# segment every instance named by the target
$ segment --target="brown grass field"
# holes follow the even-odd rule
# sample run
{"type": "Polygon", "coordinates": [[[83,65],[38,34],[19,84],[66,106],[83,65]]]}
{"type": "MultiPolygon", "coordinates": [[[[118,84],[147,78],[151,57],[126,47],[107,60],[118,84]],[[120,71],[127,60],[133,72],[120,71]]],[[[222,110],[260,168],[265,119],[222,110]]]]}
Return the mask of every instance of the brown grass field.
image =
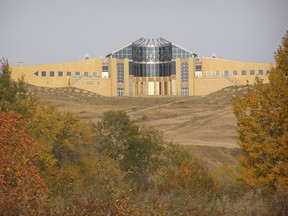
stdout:
{"type": "Polygon", "coordinates": [[[81,118],[89,121],[96,122],[101,119],[103,112],[110,110],[123,110],[138,124],[151,126],[163,132],[165,139],[183,145],[192,151],[201,158],[213,166],[218,166],[223,164],[230,165],[237,165],[237,155],[240,151],[237,145],[236,119],[232,111],[232,97],[239,92],[243,92],[244,87],[229,87],[207,96],[197,97],[166,97],[162,96],[146,97],[104,97],[82,90],[71,88],[48,89],[44,88],[31,87],[30,91],[38,97],[40,101],[46,104],[53,104],[61,110],[68,110],[74,112],[81,118]]]}

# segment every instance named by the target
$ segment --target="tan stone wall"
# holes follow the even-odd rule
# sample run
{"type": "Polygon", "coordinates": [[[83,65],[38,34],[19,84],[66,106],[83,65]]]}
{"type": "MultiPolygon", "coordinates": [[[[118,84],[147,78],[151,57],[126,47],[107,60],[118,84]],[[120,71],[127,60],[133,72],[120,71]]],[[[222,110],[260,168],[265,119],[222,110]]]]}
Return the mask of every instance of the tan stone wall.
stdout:
{"type": "Polygon", "coordinates": [[[221,76],[224,76],[224,71],[228,71],[229,72],[229,76],[233,76],[233,70],[236,70],[238,74],[237,74],[236,78],[241,77],[241,72],[242,70],[246,70],[246,76],[247,78],[251,77],[250,74],[250,70],[254,70],[256,75],[258,74],[258,70],[263,70],[263,73],[266,74],[266,70],[270,70],[271,66],[271,64],[259,63],[247,62],[243,62],[228,60],[213,58],[203,57],[202,60],[202,76],[206,78],[207,72],[211,72],[213,76],[216,76],[216,72],[219,71],[221,76]]]}
{"type": "Polygon", "coordinates": [[[113,58],[111,58],[110,60],[109,58],[108,64],[109,68],[109,72],[111,80],[111,87],[110,85],[111,91],[111,96],[117,96],[117,59],[113,58]]]}
{"type": "Polygon", "coordinates": [[[127,58],[125,59],[124,60],[124,94],[125,96],[129,96],[129,59],[127,58]]]}
{"type": "Polygon", "coordinates": [[[84,76],[84,72],[88,72],[88,76],[93,76],[93,72],[97,72],[100,78],[102,74],[102,59],[89,59],[91,60],[86,60],[74,62],[70,62],[55,64],[47,64],[27,66],[12,66],[12,78],[16,80],[23,74],[25,81],[33,85],[47,87],[65,87],[69,86],[69,76],[67,76],[67,72],[71,72],[71,77],[76,76],[76,72],[80,72],[80,76],[84,76]],[[46,76],[42,76],[42,71],[46,71],[46,76]],[[50,71],[54,71],[54,76],[50,76],[50,71]],[[59,72],[63,72],[63,76],[58,75],[59,72]],[[38,77],[34,74],[38,72],[38,77]]]}
{"type": "Polygon", "coordinates": [[[111,96],[111,78],[84,78],[79,80],[72,85],[70,86],[75,87],[81,89],[87,90],[104,96],[111,96]]]}
{"type": "Polygon", "coordinates": [[[190,95],[195,95],[195,80],[194,82],[195,78],[195,59],[193,58],[189,58],[188,61],[188,78],[189,82],[188,80],[189,85],[188,83],[189,95],[192,96],[190,95]]]}
{"type": "Polygon", "coordinates": [[[176,95],[180,95],[181,93],[181,62],[180,58],[176,58],[176,74],[175,76],[176,80],[175,78],[176,82],[176,95]]]}
{"type": "MultiPolygon", "coordinates": [[[[195,60],[192,58],[185,60],[176,59],[176,75],[168,78],[132,78],[134,83],[134,95],[148,95],[148,82],[154,82],[154,95],[158,94],[156,91],[156,83],[162,86],[160,94],[163,95],[166,87],[166,94],[172,94],[172,79],[176,81],[176,95],[181,95],[181,87],[185,88],[188,87],[190,96],[197,95],[206,95],[210,93],[232,85],[243,85],[248,82],[253,83],[259,70],[263,70],[263,75],[259,77],[265,81],[263,82],[268,82],[268,78],[266,75],[266,70],[270,70],[271,65],[267,64],[235,61],[203,57],[201,62],[202,66],[202,78],[195,76],[195,60]],[[189,83],[185,84],[181,84],[181,62],[188,62],[189,83]],[[206,77],[207,71],[211,72],[212,77],[206,77]],[[250,75],[250,70],[254,70],[256,75],[250,75]],[[242,70],[246,70],[246,74],[244,77],[241,73],[242,70]],[[227,77],[224,76],[224,70],[229,72],[227,77]],[[237,70],[237,75],[233,76],[233,70],[237,70]],[[219,70],[219,74],[215,73],[219,70]]],[[[25,81],[33,85],[52,88],[73,86],[107,96],[117,96],[117,87],[124,88],[125,96],[129,95],[129,59],[119,60],[113,58],[109,59],[108,63],[104,63],[109,66],[109,78],[102,78],[102,70],[103,60],[99,58],[74,62],[70,62],[55,64],[48,64],[28,66],[12,66],[12,78],[16,80],[23,74],[25,77],[25,81]],[[117,63],[124,63],[124,84],[117,84],[117,63]],[[93,77],[93,72],[97,72],[98,77],[93,77]],[[42,76],[42,71],[46,71],[46,76],[42,76]],[[54,76],[50,76],[50,71],[54,71],[54,76]],[[88,72],[88,77],[84,77],[84,72],[88,72]],[[58,72],[63,72],[63,76],[59,76],[58,72]],[[67,72],[71,72],[71,77],[67,76],[67,72]],[[76,77],[76,72],[80,72],[80,76],[76,77]],[[38,76],[34,75],[38,72],[38,76]]]]}
{"type": "Polygon", "coordinates": [[[232,86],[232,83],[227,80],[223,77],[205,77],[199,78],[195,77],[195,89],[194,96],[207,95],[211,93],[219,90],[226,87],[231,86],[232,86]]]}

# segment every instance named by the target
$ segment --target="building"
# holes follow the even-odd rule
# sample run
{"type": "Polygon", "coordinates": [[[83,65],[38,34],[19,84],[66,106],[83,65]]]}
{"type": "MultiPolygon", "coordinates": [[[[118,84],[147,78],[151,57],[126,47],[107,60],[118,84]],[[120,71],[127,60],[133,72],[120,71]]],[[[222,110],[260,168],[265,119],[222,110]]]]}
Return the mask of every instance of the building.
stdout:
{"type": "Polygon", "coordinates": [[[48,64],[27,66],[21,65],[12,67],[12,78],[16,79],[23,74],[26,82],[38,86],[54,88],[59,87],[75,87],[97,93],[106,96],[147,96],[165,95],[176,96],[192,96],[205,95],[229,86],[246,84],[248,82],[253,83],[257,75],[265,81],[263,82],[268,82],[268,76],[271,64],[243,62],[219,59],[214,56],[210,57],[202,57],[162,38],[154,39],[148,39],[140,38],[140,39],[118,50],[107,55],[105,59],[101,58],[90,59],[89,56],[85,56],[85,60],[81,61],[56,64],[48,64]]]}

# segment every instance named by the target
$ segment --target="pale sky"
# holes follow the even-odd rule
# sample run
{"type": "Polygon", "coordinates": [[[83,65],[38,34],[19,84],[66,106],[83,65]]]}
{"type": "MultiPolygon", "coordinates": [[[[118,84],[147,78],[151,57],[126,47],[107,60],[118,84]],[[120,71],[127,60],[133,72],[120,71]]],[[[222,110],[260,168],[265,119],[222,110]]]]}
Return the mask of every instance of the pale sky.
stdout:
{"type": "Polygon", "coordinates": [[[85,54],[89,54],[91,59],[103,56],[137,40],[141,37],[150,38],[162,37],[201,56],[211,56],[213,52],[219,58],[242,61],[274,63],[274,53],[281,44],[282,38],[288,29],[288,0],[145,0],[12,0],[0,0],[0,57],[8,58],[10,65],[16,65],[21,61],[24,65],[45,64],[75,61],[84,59],[85,54]]]}

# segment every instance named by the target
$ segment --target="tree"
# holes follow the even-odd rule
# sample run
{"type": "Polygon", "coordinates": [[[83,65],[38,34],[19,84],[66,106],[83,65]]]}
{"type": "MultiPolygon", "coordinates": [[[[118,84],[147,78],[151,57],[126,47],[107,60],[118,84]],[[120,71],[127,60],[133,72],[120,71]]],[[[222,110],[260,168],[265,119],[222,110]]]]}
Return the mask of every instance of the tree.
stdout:
{"type": "Polygon", "coordinates": [[[40,177],[38,168],[34,164],[37,143],[28,138],[27,134],[25,133],[24,120],[22,120],[20,115],[13,111],[9,111],[0,113],[0,215],[33,215],[37,213],[40,208],[43,208],[43,204],[45,204],[46,197],[48,193],[44,180],[40,177]]]}
{"type": "Polygon", "coordinates": [[[27,94],[27,86],[25,82],[24,81],[24,76],[20,77],[17,82],[13,80],[12,81],[11,74],[12,72],[8,62],[9,61],[4,59],[0,60],[1,65],[0,78],[0,113],[1,111],[10,110],[14,110],[18,113],[20,113],[24,118],[29,117],[34,114],[33,113],[35,108],[36,102],[35,98],[34,98],[27,94]]]}
{"type": "Polygon", "coordinates": [[[256,78],[255,84],[249,87],[248,92],[243,98],[237,98],[234,102],[233,107],[233,111],[237,119],[239,138],[239,144],[242,150],[240,160],[243,170],[241,177],[248,185],[255,186],[266,186],[274,189],[277,187],[284,188],[288,188],[288,31],[283,39],[283,43],[275,55],[276,65],[271,67],[271,72],[269,76],[269,84],[264,84],[260,78],[256,78]]]}
{"type": "Polygon", "coordinates": [[[106,154],[117,162],[122,171],[126,172],[128,178],[134,180],[139,187],[146,189],[150,183],[151,177],[160,165],[158,161],[161,155],[162,147],[164,143],[162,134],[157,130],[147,127],[140,127],[134,124],[126,113],[121,111],[109,111],[104,113],[103,120],[98,122],[98,123],[95,127],[95,134],[96,132],[95,140],[99,147],[101,154],[106,154]]]}

